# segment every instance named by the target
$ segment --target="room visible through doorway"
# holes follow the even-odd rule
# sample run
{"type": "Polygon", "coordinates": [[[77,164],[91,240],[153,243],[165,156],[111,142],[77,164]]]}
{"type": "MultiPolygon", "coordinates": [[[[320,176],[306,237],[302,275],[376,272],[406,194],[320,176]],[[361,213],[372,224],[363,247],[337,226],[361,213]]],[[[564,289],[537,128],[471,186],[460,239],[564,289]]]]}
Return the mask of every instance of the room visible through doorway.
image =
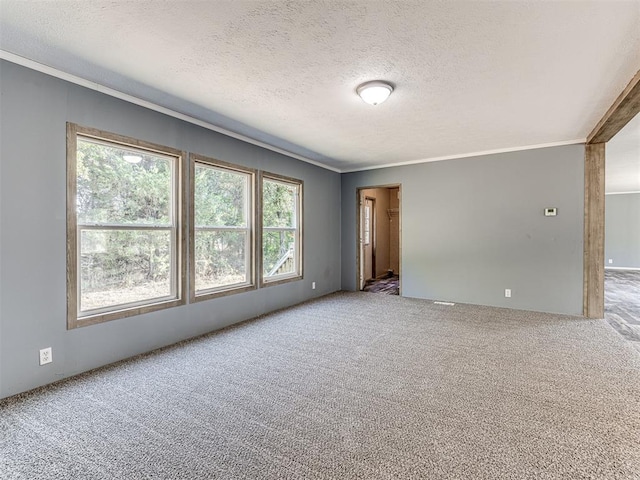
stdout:
{"type": "Polygon", "coordinates": [[[401,190],[399,185],[360,188],[357,192],[358,200],[357,224],[358,232],[358,288],[362,291],[392,295],[400,295],[400,233],[401,190]]]}
{"type": "Polygon", "coordinates": [[[631,342],[640,351],[640,114],[638,114],[606,144],[605,177],[605,251],[604,294],[605,318],[623,337],[631,342]]]}

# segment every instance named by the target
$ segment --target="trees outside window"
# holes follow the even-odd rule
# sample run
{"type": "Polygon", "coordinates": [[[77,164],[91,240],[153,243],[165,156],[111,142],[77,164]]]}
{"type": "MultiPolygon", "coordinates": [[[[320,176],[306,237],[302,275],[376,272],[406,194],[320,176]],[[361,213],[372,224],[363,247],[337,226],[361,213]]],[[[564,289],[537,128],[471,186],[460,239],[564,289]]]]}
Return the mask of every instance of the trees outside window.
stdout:
{"type": "Polygon", "coordinates": [[[144,143],[134,139],[69,124],[68,129],[68,324],[70,328],[169,307],[183,303],[183,244],[181,240],[180,189],[180,168],[182,153],[166,147],[144,143]]]}
{"type": "Polygon", "coordinates": [[[261,287],[302,279],[302,181],[266,172],[259,174],[258,195],[254,195],[258,173],[254,170],[194,154],[190,156],[187,185],[182,172],[183,152],[166,147],[69,123],[67,127],[67,285],[68,329],[185,304],[187,282],[187,242],[189,246],[189,297],[194,301],[256,289],[256,274],[261,287]],[[189,206],[183,197],[187,186],[190,193],[189,206]],[[189,229],[187,233],[183,218],[189,212],[189,229]]]}
{"type": "Polygon", "coordinates": [[[302,275],[302,181],[264,172],[261,179],[262,261],[261,281],[265,285],[300,279],[302,275]]]}
{"type": "Polygon", "coordinates": [[[254,247],[254,198],[253,194],[255,173],[251,170],[204,157],[191,154],[192,201],[190,238],[191,242],[191,299],[196,300],[255,288],[253,255],[254,247]]]}

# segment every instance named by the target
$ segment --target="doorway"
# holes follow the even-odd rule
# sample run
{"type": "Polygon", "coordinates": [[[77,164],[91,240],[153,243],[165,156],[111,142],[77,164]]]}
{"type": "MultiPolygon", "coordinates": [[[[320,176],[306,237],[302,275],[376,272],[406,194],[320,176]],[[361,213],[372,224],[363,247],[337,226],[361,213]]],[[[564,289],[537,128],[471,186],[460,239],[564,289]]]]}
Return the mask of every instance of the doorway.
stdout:
{"type": "Polygon", "coordinates": [[[397,185],[363,187],[357,189],[357,284],[360,291],[393,295],[400,295],[401,289],[400,253],[401,245],[401,186],[397,185]]]}
{"type": "Polygon", "coordinates": [[[605,211],[604,260],[605,264],[604,277],[604,316],[608,323],[636,348],[640,349],[640,114],[638,114],[626,125],[606,144],[605,175],[605,211]]]}
{"type": "MultiPolygon", "coordinates": [[[[375,197],[365,196],[364,203],[364,208],[362,222],[363,233],[362,246],[362,250],[363,271],[362,280],[374,278],[376,270],[376,248],[377,244],[376,231],[376,201],[375,197]]],[[[364,288],[364,284],[361,283],[360,289],[364,288]]]]}
{"type": "Polygon", "coordinates": [[[605,248],[605,145],[611,139],[640,112],[640,72],[639,70],[601,119],[587,138],[585,150],[585,182],[584,237],[583,315],[588,318],[603,318],[605,309],[604,303],[605,263],[604,265],[605,248]]]}

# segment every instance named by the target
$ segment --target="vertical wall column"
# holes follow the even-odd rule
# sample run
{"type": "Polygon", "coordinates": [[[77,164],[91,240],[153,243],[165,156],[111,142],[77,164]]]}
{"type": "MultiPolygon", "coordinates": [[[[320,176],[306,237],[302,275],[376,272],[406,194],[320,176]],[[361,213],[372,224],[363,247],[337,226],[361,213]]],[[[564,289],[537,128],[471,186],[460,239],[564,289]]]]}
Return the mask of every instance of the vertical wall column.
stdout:
{"type": "Polygon", "coordinates": [[[583,313],[586,318],[604,318],[604,253],[605,177],[605,143],[586,144],[585,155],[585,202],[584,241],[584,280],[583,313]]]}

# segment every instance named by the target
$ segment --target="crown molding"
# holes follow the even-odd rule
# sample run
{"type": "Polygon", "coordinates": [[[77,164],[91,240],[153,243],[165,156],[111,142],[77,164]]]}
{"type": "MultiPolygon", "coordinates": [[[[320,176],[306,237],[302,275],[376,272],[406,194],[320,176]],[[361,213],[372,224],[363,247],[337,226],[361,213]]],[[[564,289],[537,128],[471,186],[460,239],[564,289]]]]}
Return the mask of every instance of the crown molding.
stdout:
{"type": "Polygon", "coordinates": [[[172,117],[207,129],[244,142],[332,171],[339,173],[342,172],[338,169],[278,147],[226,129],[221,127],[162,106],[85,79],[12,53],[0,49],[0,58],[5,60],[45,74],[110,96],[172,117]]]}

